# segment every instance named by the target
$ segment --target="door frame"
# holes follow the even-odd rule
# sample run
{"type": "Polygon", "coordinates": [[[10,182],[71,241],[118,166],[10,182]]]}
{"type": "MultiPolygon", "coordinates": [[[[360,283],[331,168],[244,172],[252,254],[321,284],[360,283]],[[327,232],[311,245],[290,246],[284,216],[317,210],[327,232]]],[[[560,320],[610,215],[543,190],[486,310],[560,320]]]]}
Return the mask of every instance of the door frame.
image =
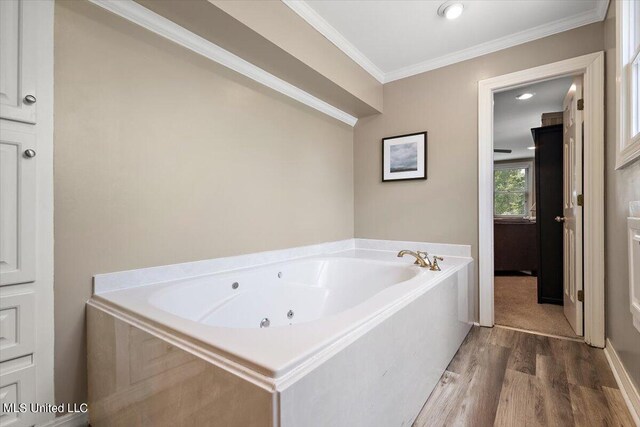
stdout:
{"type": "Polygon", "coordinates": [[[571,75],[583,75],[584,122],[583,191],[584,195],[583,220],[583,239],[584,339],[586,343],[598,347],[605,347],[604,288],[604,91],[604,51],[586,55],[478,81],[478,183],[479,275],[479,322],[481,326],[492,327],[494,322],[493,174],[493,94],[536,82],[571,75]]]}

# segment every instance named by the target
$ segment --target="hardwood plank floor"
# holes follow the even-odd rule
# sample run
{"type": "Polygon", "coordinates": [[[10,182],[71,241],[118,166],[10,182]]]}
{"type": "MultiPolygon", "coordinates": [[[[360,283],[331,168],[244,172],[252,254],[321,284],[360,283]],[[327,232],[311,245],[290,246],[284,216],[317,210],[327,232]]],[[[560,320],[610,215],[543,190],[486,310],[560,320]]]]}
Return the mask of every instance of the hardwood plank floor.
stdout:
{"type": "Polygon", "coordinates": [[[498,327],[490,328],[473,327],[422,409],[415,422],[413,427],[452,426],[560,426],[612,426],[633,427],[634,424],[602,350],[590,347],[584,343],[531,334],[498,327]]]}

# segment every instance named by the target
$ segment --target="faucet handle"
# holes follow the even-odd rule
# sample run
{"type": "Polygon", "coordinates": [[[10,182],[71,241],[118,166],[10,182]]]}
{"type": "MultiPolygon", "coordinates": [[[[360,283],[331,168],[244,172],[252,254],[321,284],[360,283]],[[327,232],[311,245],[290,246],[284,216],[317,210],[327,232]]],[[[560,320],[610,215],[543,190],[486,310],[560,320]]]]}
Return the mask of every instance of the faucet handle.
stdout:
{"type": "Polygon", "coordinates": [[[441,271],[441,269],[439,265],[438,266],[438,261],[443,261],[444,259],[443,257],[435,256],[434,254],[430,269],[432,271],[441,271]]]}

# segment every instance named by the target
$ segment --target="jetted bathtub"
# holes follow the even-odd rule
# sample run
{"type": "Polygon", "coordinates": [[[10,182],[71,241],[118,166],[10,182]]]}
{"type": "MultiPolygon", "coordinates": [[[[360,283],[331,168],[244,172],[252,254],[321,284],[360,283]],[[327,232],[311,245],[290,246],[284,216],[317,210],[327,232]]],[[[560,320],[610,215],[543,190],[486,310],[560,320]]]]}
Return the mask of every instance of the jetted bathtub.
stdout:
{"type": "Polygon", "coordinates": [[[246,268],[236,267],[256,263],[256,255],[237,257],[205,266],[204,270],[219,271],[207,274],[188,264],[95,277],[95,292],[88,306],[90,413],[92,425],[124,424],[129,425],[205,425],[326,426],[395,426],[411,424],[468,331],[472,321],[472,259],[466,256],[445,256],[439,272],[413,265],[414,257],[396,258],[397,248],[426,249],[428,244],[386,241],[385,250],[360,249],[367,241],[355,240],[325,248],[319,245],[312,256],[296,257],[295,250],[266,258],[267,264],[246,268]]]}

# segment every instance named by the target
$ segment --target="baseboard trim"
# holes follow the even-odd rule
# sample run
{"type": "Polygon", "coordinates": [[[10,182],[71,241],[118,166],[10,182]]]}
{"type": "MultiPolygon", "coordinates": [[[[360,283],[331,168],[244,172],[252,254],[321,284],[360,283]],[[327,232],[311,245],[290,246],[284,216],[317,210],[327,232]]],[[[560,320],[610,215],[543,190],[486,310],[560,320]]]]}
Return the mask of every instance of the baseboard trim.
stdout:
{"type": "Polygon", "coordinates": [[[606,357],[618,385],[632,417],[637,426],[640,426],[640,395],[631,380],[615,349],[609,339],[607,339],[604,351],[606,357]]]}
{"type": "Polygon", "coordinates": [[[39,427],[84,427],[88,426],[89,419],[88,418],[88,413],[72,413],[57,417],[51,421],[47,423],[39,425],[39,427]]]}

